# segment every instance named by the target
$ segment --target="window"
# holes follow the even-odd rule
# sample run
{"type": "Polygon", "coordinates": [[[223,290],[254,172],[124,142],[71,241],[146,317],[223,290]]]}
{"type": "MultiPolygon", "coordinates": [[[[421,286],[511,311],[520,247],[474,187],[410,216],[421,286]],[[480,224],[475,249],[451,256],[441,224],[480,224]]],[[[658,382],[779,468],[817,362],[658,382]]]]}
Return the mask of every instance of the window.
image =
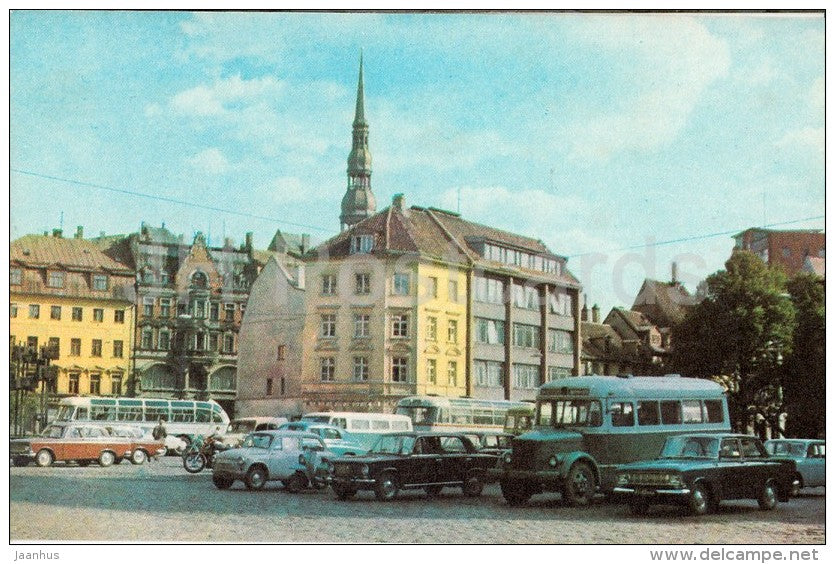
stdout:
{"type": "Polygon", "coordinates": [[[454,302],[458,302],[459,297],[458,296],[458,282],[455,280],[449,280],[448,283],[448,297],[449,301],[454,302]]]}
{"type": "MultiPolygon", "coordinates": [[[[170,331],[161,329],[159,332],[158,345],[159,350],[169,350],[170,346],[170,331]]],[[[143,338],[144,340],[144,333],[143,338]]]]}
{"type": "Polygon", "coordinates": [[[10,269],[10,285],[22,285],[22,269],[18,268],[10,269]]]}
{"type": "Polygon", "coordinates": [[[499,388],[504,386],[504,380],[503,376],[504,370],[504,363],[493,361],[482,361],[476,360],[473,364],[475,375],[475,385],[479,387],[490,387],[499,388]]]}
{"type": "Polygon", "coordinates": [[[65,281],[65,272],[58,272],[52,271],[48,273],[47,286],[53,288],[63,288],[65,281]]]}
{"type": "Polygon", "coordinates": [[[724,419],[723,401],[719,400],[705,400],[704,403],[706,415],[706,419],[708,423],[722,423],[724,419]]]}
{"type": "Polygon", "coordinates": [[[123,358],[123,340],[113,340],[113,357],[118,358],[123,358]]]}
{"type": "Polygon", "coordinates": [[[354,314],[354,337],[369,337],[370,315],[368,314],[354,314]]]}
{"type": "Polygon", "coordinates": [[[153,334],[151,328],[146,328],[142,330],[141,337],[141,349],[153,349],[153,334]]]}
{"type": "Polygon", "coordinates": [[[408,359],[405,357],[392,357],[391,378],[391,382],[408,382],[408,359]]]}
{"type": "Polygon", "coordinates": [[[433,316],[429,316],[427,319],[427,340],[433,341],[437,341],[437,318],[433,316]]]}
{"type": "Polygon", "coordinates": [[[168,272],[164,271],[160,271],[160,284],[164,285],[168,285],[170,281],[170,277],[168,272]]]}
{"type": "Polygon", "coordinates": [[[83,309],[80,307],[73,307],[72,310],[72,321],[82,321],[83,319],[83,309]]]}
{"type": "Polygon", "coordinates": [[[448,361],[448,373],[447,371],[448,378],[448,386],[457,386],[457,373],[458,375],[457,366],[457,361],[448,361]]]}
{"type": "Polygon", "coordinates": [[[280,361],[285,360],[286,356],[286,346],[284,345],[278,345],[277,352],[277,360],[280,361]]]}
{"type": "Polygon", "coordinates": [[[94,308],[93,311],[93,321],[96,322],[103,322],[104,316],[104,310],[100,308],[94,308]]]}
{"type": "Polygon", "coordinates": [[[564,367],[548,366],[547,375],[547,381],[552,381],[562,379],[571,376],[571,369],[564,367]]]}
{"type": "Polygon", "coordinates": [[[69,374],[68,389],[68,393],[73,394],[79,394],[79,384],[80,374],[76,373],[69,374]]]}
{"type": "Polygon", "coordinates": [[[102,357],[102,339],[93,339],[91,349],[91,356],[96,357],[102,357]]]}
{"type": "Polygon", "coordinates": [[[355,293],[359,295],[366,295],[370,293],[370,273],[355,273],[355,293]]]}
{"type": "Polygon", "coordinates": [[[565,331],[553,329],[548,329],[548,350],[551,352],[555,352],[565,354],[572,354],[574,350],[572,335],[572,333],[565,331]]]}
{"type": "Polygon", "coordinates": [[[16,318],[18,314],[18,304],[12,303],[10,305],[10,318],[16,318]]]}
{"type": "Polygon", "coordinates": [[[193,317],[197,319],[201,319],[205,318],[206,306],[206,300],[197,299],[192,301],[192,313],[193,317]]]}
{"type": "Polygon", "coordinates": [[[223,342],[223,352],[229,354],[234,352],[234,334],[225,334],[223,342]]]}
{"type": "Polygon", "coordinates": [[[398,295],[409,295],[410,291],[410,275],[407,273],[395,273],[393,283],[393,294],[398,295]]]}
{"type": "Polygon", "coordinates": [[[409,318],[408,314],[396,314],[392,316],[392,337],[408,337],[408,330],[409,318]]]}
{"type": "Polygon", "coordinates": [[[52,352],[58,353],[60,350],[60,339],[57,337],[50,337],[48,340],[47,346],[50,350],[52,352]]]}
{"type": "Polygon", "coordinates": [[[70,356],[81,356],[81,338],[72,338],[70,345],[70,356]]]}
{"type": "Polygon", "coordinates": [[[209,317],[211,321],[218,321],[219,319],[220,304],[217,302],[210,302],[210,310],[209,317]]]}
{"type": "Polygon", "coordinates": [[[205,350],[206,346],[206,336],[204,332],[199,332],[193,335],[192,346],[192,350],[201,351],[205,350]]]}
{"type": "Polygon", "coordinates": [[[356,381],[367,381],[368,379],[369,370],[368,359],[365,357],[353,357],[353,379],[356,381]]]}
{"type": "Polygon", "coordinates": [[[539,348],[540,340],[540,328],[536,326],[521,324],[513,324],[514,332],[514,345],[519,347],[532,348],[539,348]]]}
{"type": "Polygon", "coordinates": [[[438,295],[438,281],[437,277],[427,277],[427,282],[426,293],[428,297],[436,298],[438,295]]]}
{"type": "Polygon", "coordinates": [[[437,364],[435,359],[427,359],[426,377],[429,384],[437,384],[437,364]]]}
{"type": "Polygon", "coordinates": [[[271,378],[267,378],[266,381],[266,395],[268,396],[272,396],[273,394],[273,379],[271,378]]]}
{"type": "Polygon", "coordinates": [[[160,298],[160,317],[167,318],[171,316],[171,298],[160,298]]]}
{"type": "Polygon", "coordinates": [[[570,294],[557,291],[555,292],[549,293],[548,298],[549,308],[552,313],[563,316],[569,316],[573,315],[572,306],[572,300],[570,294]]]}
{"type": "Polygon", "coordinates": [[[121,324],[123,324],[125,320],[125,311],[123,310],[115,310],[114,313],[114,323],[121,324]]]}
{"type": "Polygon", "coordinates": [[[474,301],[487,303],[504,304],[504,282],[500,280],[492,278],[480,277],[476,276],[474,279],[474,301]]]}
{"type": "Polygon", "coordinates": [[[448,334],[447,341],[450,343],[458,343],[458,324],[457,320],[448,320],[448,334]]]}
{"type": "Polygon", "coordinates": [[[513,382],[514,388],[521,389],[536,389],[539,385],[539,367],[535,365],[519,364],[513,364],[513,382]]]}
{"type": "Polygon", "coordinates": [[[27,348],[33,351],[37,352],[38,346],[38,337],[36,336],[28,336],[27,339],[27,348]]]}
{"type": "Polygon", "coordinates": [[[327,338],[331,338],[336,337],[336,314],[322,314],[321,317],[321,336],[327,338]]]}
{"type": "Polygon", "coordinates": [[[114,373],[111,377],[111,394],[117,396],[122,396],[122,377],[123,377],[121,373],[114,373]]]}
{"type": "Polygon", "coordinates": [[[98,275],[93,275],[92,281],[93,283],[93,290],[100,291],[106,291],[108,288],[108,276],[106,275],[96,274],[98,275]]]}
{"type": "Polygon", "coordinates": [[[633,406],[632,403],[626,402],[615,402],[610,404],[610,410],[612,418],[612,425],[615,427],[634,426],[633,406]]]}
{"type": "Polygon", "coordinates": [[[681,402],[682,410],[682,418],[684,423],[703,423],[703,416],[701,402],[698,400],[685,400],[681,402]]]}
{"type": "Polygon", "coordinates": [[[321,359],[320,366],[320,375],[321,381],[334,381],[335,377],[335,359],[332,357],[325,357],[321,359]]]}
{"type": "Polygon", "coordinates": [[[525,286],[514,284],[513,289],[514,305],[518,308],[535,310],[539,308],[539,295],[537,290],[535,287],[525,286]]]}
{"type": "Polygon", "coordinates": [[[364,235],[358,235],[352,236],[351,241],[350,252],[351,254],[368,253],[372,251],[374,242],[373,235],[368,234],[364,235]]]}
{"type": "Polygon", "coordinates": [[[505,325],[504,321],[484,318],[475,318],[475,326],[476,332],[475,339],[477,343],[488,344],[505,344],[505,325]]]}
{"type": "Polygon", "coordinates": [[[335,275],[330,274],[326,274],[322,276],[322,295],[332,295],[336,294],[337,280],[335,275]]]}
{"type": "Polygon", "coordinates": [[[50,315],[51,319],[56,320],[60,320],[61,318],[62,309],[61,306],[51,306],[50,311],[50,315]]]}
{"type": "Polygon", "coordinates": [[[224,303],[225,317],[225,321],[234,321],[235,317],[235,303],[224,303]]]}
{"type": "Polygon", "coordinates": [[[662,424],[681,424],[681,411],[679,401],[661,401],[660,404],[661,418],[662,424]]]}
{"type": "Polygon", "coordinates": [[[211,351],[220,351],[220,335],[216,332],[209,332],[208,349],[211,351]]]}
{"type": "Polygon", "coordinates": [[[38,319],[40,314],[40,306],[37,304],[30,304],[29,307],[29,318],[34,319],[38,319]]]}
{"type": "Polygon", "coordinates": [[[90,377],[89,393],[92,395],[99,395],[101,388],[101,374],[91,374],[90,377]]]}
{"type": "Polygon", "coordinates": [[[637,412],[639,425],[658,425],[660,422],[658,402],[656,401],[639,401],[637,412]]]}
{"type": "Polygon", "coordinates": [[[143,300],[143,315],[147,317],[152,317],[153,315],[154,298],[150,297],[144,297],[143,300]]]}

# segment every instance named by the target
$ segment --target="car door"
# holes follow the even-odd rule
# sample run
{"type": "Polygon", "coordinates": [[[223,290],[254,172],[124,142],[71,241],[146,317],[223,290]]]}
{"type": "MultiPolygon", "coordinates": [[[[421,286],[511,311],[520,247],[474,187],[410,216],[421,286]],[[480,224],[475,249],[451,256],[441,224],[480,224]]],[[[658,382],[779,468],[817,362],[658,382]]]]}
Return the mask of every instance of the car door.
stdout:
{"type": "Polygon", "coordinates": [[[473,453],[468,452],[467,446],[464,441],[460,436],[449,436],[441,438],[441,445],[443,449],[443,453],[440,472],[445,482],[463,482],[467,474],[473,458],[473,453]]]}
{"type": "Polygon", "coordinates": [[[411,454],[402,460],[401,479],[404,483],[417,484],[430,484],[442,482],[441,464],[442,458],[440,444],[437,437],[416,437],[411,454]]]}
{"type": "Polygon", "coordinates": [[[270,479],[283,479],[287,477],[291,474],[289,460],[293,457],[295,445],[297,451],[298,439],[287,437],[274,437],[267,453],[266,461],[270,479]]]}
{"type": "Polygon", "coordinates": [[[740,441],[741,450],[743,461],[743,466],[740,470],[739,483],[743,495],[748,498],[757,498],[767,479],[778,476],[777,465],[774,461],[769,459],[759,440],[753,437],[742,437],[740,441]]]}
{"type": "Polygon", "coordinates": [[[720,448],[718,468],[719,470],[719,479],[716,483],[721,490],[721,497],[728,499],[736,499],[742,496],[746,486],[742,483],[743,479],[743,465],[740,445],[738,439],[734,437],[727,437],[722,439],[720,448]]]}
{"type": "Polygon", "coordinates": [[[805,466],[806,470],[802,472],[804,479],[804,486],[809,487],[825,486],[825,443],[821,442],[819,443],[812,443],[808,445],[806,452],[806,459],[798,462],[798,467],[805,466]]]}

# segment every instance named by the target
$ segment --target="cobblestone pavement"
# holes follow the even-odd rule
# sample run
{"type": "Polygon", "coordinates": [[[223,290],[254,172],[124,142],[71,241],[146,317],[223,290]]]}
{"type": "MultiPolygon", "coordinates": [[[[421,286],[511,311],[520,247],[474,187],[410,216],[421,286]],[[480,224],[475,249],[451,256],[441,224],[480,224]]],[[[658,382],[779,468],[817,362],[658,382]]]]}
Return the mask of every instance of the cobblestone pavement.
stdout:
{"type": "Polygon", "coordinates": [[[723,502],[719,513],[698,518],[686,515],[676,508],[659,508],[645,518],[632,516],[627,507],[600,500],[589,508],[565,508],[557,494],[535,496],[527,507],[508,507],[496,484],[488,486],[480,498],[464,498],[458,489],[446,489],[437,499],[428,499],[422,491],[407,492],[391,503],[377,502],[371,492],[361,492],[353,501],[338,501],[329,489],[289,494],[277,483],[269,483],[265,491],[249,492],[239,483],[226,492],[214,488],[209,470],[195,476],[185,473],[178,458],[170,457],[137,467],[126,462],[111,467],[58,465],[48,468],[10,468],[10,537],[12,541],[95,541],[212,542],[430,543],[479,544],[483,543],[634,544],[813,544],[825,543],[825,489],[812,489],[769,512],[760,511],[755,501],[723,502]]]}

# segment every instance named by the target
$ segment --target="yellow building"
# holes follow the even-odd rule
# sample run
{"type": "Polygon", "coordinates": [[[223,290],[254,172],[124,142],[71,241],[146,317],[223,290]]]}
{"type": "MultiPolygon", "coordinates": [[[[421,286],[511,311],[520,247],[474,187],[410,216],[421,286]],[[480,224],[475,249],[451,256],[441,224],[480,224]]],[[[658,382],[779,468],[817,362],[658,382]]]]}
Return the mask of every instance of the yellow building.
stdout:
{"type": "Polygon", "coordinates": [[[126,393],[127,378],[130,373],[134,322],[134,276],[132,270],[104,254],[92,243],[83,239],[80,227],[74,238],[65,240],[58,229],[51,235],[28,235],[14,241],[10,244],[10,345],[24,345],[37,351],[44,346],[57,347],[60,357],[50,363],[58,368],[57,381],[50,384],[50,400],[53,405],[59,397],[70,395],[121,395],[126,393]]]}

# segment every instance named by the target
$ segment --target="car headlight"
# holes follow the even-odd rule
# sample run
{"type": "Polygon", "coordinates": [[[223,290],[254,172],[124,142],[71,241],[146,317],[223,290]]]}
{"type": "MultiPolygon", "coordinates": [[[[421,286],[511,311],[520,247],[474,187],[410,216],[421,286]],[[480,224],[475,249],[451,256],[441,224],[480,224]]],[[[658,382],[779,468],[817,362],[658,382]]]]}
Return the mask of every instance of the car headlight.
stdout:
{"type": "Polygon", "coordinates": [[[549,460],[548,462],[551,467],[554,468],[557,466],[558,462],[556,456],[552,456],[549,460]]]}
{"type": "Polygon", "coordinates": [[[683,481],[681,475],[676,473],[677,474],[669,474],[665,475],[665,480],[668,485],[675,487],[679,487],[683,486],[683,481]]]}
{"type": "Polygon", "coordinates": [[[621,474],[617,474],[616,480],[616,484],[619,486],[624,486],[628,484],[629,482],[629,475],[624,473],[619,473],[621,474]]]}
{"type": "Polygon", "coordinates": [[[510,464],[512,460],[512,456],[510,452],[506,452],[508,453],[505,453],[503,459],[505,464],[510,464]]]}
{"type": "Polygon", "coordinates": [[[239,456],[236,461],[237,463],[238,468],[241,470],[243,470],[245,466],[245,461],[243,457],[241,456],[239,456]]]}
{"type": "Polygon", "coordinates": [[[361,467],[360,471],[362,476],[366,478],[369,476],[370,472],[369,465],[365,464],[361,467]]]}

